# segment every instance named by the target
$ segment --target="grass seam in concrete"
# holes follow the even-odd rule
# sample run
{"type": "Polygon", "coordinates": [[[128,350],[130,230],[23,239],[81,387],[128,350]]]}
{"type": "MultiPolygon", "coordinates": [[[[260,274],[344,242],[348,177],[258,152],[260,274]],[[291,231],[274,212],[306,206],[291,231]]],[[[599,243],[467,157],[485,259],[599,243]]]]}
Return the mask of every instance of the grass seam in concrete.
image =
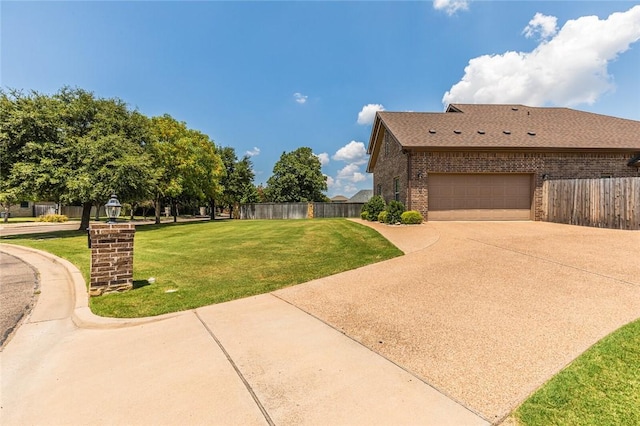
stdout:
{"type": "Polygon", "coordinates": [[[237,365],[233,360],[230,355],[217,337],[202,318],[200,316],[196,310],[193,310],[195,315],[219,347],[231,365],[253,399],[267,422],[271,426],[275,426],[275,424],[269,415],[265,408],[244,376],[237,365]]]}

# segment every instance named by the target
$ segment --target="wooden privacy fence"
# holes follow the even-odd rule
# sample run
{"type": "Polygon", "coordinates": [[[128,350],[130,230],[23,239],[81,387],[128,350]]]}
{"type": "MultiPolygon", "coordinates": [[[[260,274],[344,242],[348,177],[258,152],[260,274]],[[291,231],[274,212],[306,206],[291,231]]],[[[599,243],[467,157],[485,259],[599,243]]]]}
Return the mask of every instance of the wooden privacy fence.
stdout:
{"type": "MultiPolygon", "coordinates": [[[[65,215],[70,218],[81,218],[82,214],[83,206],[61,206],[61,214],[65,215]]],[[[96,207],[92,205],[91,210],[91,218],[95,217],[96,207]]],[[[105,209],[104,211],[104,206],[100,206],[100,216],[106,216],[105,209]]]]}
{"type": "Polygon", "coordinates": [[[640,177],[623,178],[549,180],[544,182],[542,188],[542,198],[543,220],[554,222],[596,227],[620,229],[640,229],[640,177]]]}
{"type": "Polygon", "coordinates": [[[255,203],[253,204],[244,204],[240,206],[240,219],[295,219],[316,218],[359,217],[364,203],[255,203]]]}

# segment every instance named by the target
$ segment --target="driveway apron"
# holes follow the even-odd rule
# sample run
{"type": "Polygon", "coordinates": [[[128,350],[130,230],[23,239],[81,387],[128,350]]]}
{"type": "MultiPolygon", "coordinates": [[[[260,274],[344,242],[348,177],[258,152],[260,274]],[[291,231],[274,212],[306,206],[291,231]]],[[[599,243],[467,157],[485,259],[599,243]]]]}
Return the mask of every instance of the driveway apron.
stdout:
{"type": "Polygon", "coordinates": [[[274,292],[277,296],[310,313],[429,383],[442,392],[493,422],[499,421],[553,375],[604,336],[640,316],[640,265],[637,260],[640,243],[640,232],[602,229],[536,222],[431,222],[420,226],[400,227],[368,223],[406,252],[406,256],[274,292]]]}

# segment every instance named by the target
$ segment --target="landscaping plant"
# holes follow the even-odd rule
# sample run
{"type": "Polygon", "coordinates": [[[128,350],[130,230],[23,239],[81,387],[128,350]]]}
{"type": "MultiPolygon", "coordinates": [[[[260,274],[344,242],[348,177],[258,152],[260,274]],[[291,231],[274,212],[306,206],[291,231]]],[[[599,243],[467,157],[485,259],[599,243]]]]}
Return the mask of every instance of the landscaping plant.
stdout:
{"type": "Polygon", "coordinates": [[[413,210],[409,210],[411,211],[406,211],[401,214],[401,218],[400,222],[403,224],[420,224],[423,222],[423,218],[419,211],[413,210]]]}
{"type": "Polygon", "coordinates": [[[405,209],[404,204],[398,201],[393,200],[388,203],[386,207],[387,214],[385,218],[385,223],[392,224],[396,224],[401,222],[401,216],[405,209]]]}
{"type": "Polygon", "coordinates": [[[378,195],[372,197],[369,201],[364,204],[362,208],[362,212],[367,212],[367,220],[374,221],[378,220],[379,213],[386,209],[386,203],[382,197],[378,195]]]}
{"type": "Polygon", "coordinates": [[[60,223],[65,222],[69,219],[66,215],[54,214],[49,214],[45,215],[41,215],[36,218],[36,222],[51,222],[60,223]]]}

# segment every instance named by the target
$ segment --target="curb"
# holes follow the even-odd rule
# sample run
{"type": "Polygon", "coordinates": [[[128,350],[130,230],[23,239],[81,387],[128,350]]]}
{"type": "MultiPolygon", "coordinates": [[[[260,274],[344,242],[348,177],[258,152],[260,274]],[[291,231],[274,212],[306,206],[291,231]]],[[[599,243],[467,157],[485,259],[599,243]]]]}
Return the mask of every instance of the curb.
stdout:
{"type": "MultiPolygon", "coordinates": [[[[157,322],[179,316],[192,311],[185,311],[165,314],[153,317],[133,318],[113,318],[97,316],[89,309],[89,297],[86,283],[79,269],[69,261],[47,252],[29,247],[3,243],[0,247],[1,251],[3,245],[10,246],[15,249],[38,255],[64,268],[68,277],[68,281],[73,302],[73,308],[71,314],[71,318],[73,322],[78,328],[95,329],[110,329],[130,327],[157,322]]],[[[18,257],[37,271],[35,266],[27,260],[21,257],[18,253],[6,253],[18,257]]],[[[37,272],[41,276],[40,271],[37,272]]]]}

